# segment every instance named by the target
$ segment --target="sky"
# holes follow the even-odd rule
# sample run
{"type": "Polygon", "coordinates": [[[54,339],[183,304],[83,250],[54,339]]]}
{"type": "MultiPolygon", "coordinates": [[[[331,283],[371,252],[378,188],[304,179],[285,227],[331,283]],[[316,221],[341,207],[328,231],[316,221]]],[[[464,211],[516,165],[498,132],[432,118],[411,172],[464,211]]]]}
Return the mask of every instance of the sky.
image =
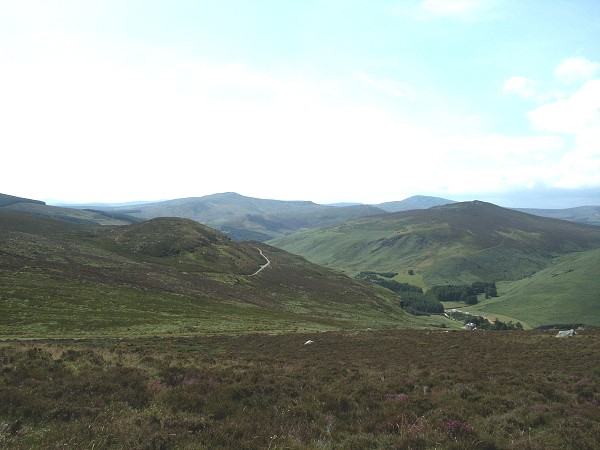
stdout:
{"type": "Polygon", "coordinates": [[[57,202],[121,202],[195,197],[222,192],[234,192],[253,197],[287,200],[310,200],[320,203],[348,202],[377,203],[399,200],[415,195],[430,195],[459,200],[478,199],[512,207],[557,208],[600,204],[600,2],[596,0],[143,0],[0,0],[0,193],[57,202]]]}

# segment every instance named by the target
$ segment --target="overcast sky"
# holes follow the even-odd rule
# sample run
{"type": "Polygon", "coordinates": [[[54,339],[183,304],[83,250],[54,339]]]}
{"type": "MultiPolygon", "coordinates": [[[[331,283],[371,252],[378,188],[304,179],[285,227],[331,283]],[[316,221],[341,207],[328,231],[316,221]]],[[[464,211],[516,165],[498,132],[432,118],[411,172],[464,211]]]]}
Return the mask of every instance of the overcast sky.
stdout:
{"type": "Polygon", "coordinates": [[[180,198],[230,191],[254,197],[293,200],[311,200],[321,203],[351,201],[373,203],[403,199],[418,194],[493,201],[504,206],[560,207],[600,203],[600,0],[555,0],[394,0],[97,0],[0,0],[0,193],[65,202],[111,202],[180,198]]]}

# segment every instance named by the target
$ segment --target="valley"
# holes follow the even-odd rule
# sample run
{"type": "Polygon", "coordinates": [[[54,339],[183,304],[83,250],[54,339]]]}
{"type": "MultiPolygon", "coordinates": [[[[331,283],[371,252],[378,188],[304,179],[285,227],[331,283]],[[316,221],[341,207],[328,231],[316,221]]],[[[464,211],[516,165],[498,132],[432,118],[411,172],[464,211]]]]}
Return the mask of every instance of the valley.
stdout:
{"type": "MultiPolygon", "coordinates": [[[[390,292],[349,278],[337,272],[314,265],[301,258],[265,244],[235,242],[224,235],[189,219],[160,218],[121,227],[105,227],[65,223],[20,213],[0,212],[0,328],[2,336],[28,337],[49,336],[59,337],[164,335],[301,331],[377,327],[430,327],[429,321],[411,316],[401,309],[399,299],[390,292]]],[[[436,319],[432,322],[438,326],[444,320],[436,319]]]]}
{"type": "Polygon", "coordinates": [[[96,330],[83,322],[78,330],[55,321],[72,308],[79,312],[72,317],[88,317],[96,323],[111,323],[111,327],[95,333],[144,333],[219,332],[231,325],[235,331],[270,331],[381,326],[460,326],[436,317],[416,317],[404,313],[398,295],[354,278],[360,271],[394,272],[392,281],[419,287],[425,292],[435,286],[490,281],[498,283],[499,297],[488,299],[479,296],[479,304],[461,308],[486,317],[519,321],[532,328],[573,324],[596,327],[600,322],[597,305],[600,282],[596,272],[600,234],[598,226],[538,216],[478,201],[457,203],[450,200],[422,196],[379,205],[322,206],[309,202],[287,202],[249,198],[231,192],[203,197],[134,205],[86,208],[58,208],[39,201],[10,196],[1,196],[3,269],[2,283],[6,324],[25,335],[42,310],[37,326],[42,333],[70,333],[96,330]],[[177,320],[169,320],[158,304],[168,295],[177,320]],[[558,276],[551,270],[564,260],[578,267],[558,276]],[[109,320],[120,310],[130,319],[128,328],[109,320]],[[42,300],[60,298],[61,309],[42,300]],[[347,291],[352,293],[351,307],[346,304],[347,291]],[[212,225],[230,232],[234,234],[220,234],[212,225]],[[111,299],[122,297],[119,309],[111,299]],[[204,226],[189,218],[206,219],[204,226]],[[256,313],[262,320],[246,320],[256,313]],[[243,237],[259,237],[253,241],[239,240],[243,237]],[[28,326],[19,321],[30,316],[28,326]]]}
{"type": "Polygon", "coordinates": [[[362,271],[387,272],[395,273],[393,280],[418,286],[425,290],[440,285],[470,284],[476,281],[498,281],[500,296],[493,299],[479,298],[480,303],[465,310],[495,318],[521,321],[533,327],[574,324],[596,327],[599,323],[600,285],[598,251],[600,247],[600,227],[536,216],[502,208],[482,202],[466,202],[431,208],[349,220],[337,226],[310,230],[274,240],[268,243],[301,255],[318,264],[338,270],[353,276],[362,271]],[[553,272],[555,264],[567,264],[572,260],[575,268],[560,276],[553,272]]]}
{"type": "MultiPolygon", "coordinates": [[[[134,218],[125,211],[72,210],[10,198],[0,208],[0,446],[4,448],[361,448],[598,448],[600,387],[599,350],[600,227],[535,216],[481,202],[449,203],[426,209],[370,213],[348,219],[339,216],[298,221],[298,212],[287,211],[292,224],[275,233],[259,231],[276,239],[244,241],[192,219],[179,217],[134,218]],[[454,320],[427,291],[448,292],[455,290],[476,302],[444,302],[444,306],[470,312],[466,322],[482,316],[493,322],[485,330],[465,331],[463,318],[454,320]],[[578,328],[574,337],[556,339],[554,327],[578,328]],[[417,310],[420,303],[437,308],[433,313],[417,310]]],[[[274,210],[269,220],[254,218],[253,222],[273,226],[274,210]]]]}

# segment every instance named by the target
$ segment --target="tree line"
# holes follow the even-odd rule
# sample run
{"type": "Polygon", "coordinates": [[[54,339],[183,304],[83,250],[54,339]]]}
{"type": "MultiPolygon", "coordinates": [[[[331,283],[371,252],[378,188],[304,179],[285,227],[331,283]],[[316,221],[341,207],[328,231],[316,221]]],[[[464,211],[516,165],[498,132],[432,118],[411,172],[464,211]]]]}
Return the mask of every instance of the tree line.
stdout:
{"type": "Polygon", "coordinates": [[[479,281],[473,283],[470,285],[441,285],[432,287],[428,292],[435,296],[439,301],[444,302],[454,301],[464,303],[468,305],[473,305],[478,303],[477,298],[478,294],[485,294],[486,299],[498,296],[496,286],[494,282],[483,282],[479,281]]]}
{"type": "Polygon", "coordinates": [[[365,271],[359,273],[356,278],[368,281],[386,288],[398,294],[411,293],[423,293],[422,288],[408,283],[403,283],[389,279],[397,275],[397,273],[387,272],[378,273],[376,272],[365,271]]]}
{"type": "Polygon", "coordinates": [[[398,294],[401,298],[401,304],[402,308],[413,314],[419,315],[428,314],[439,314],[444,313],[445,309],[442,302],[448,302],[452,301],[464,303],[468,305],[473,305],[478,303],[477,295],[484,294],[486,299],[498,296],[497,290],[495,282],[487,282],[479,281],[475,282],[470,285],[440,285],[432,287],[425,294],[421,287],[392,280],[392,278],[399,274],[395,272],[385,272],[363,271],[356,276],[356,278],[371,282],[386,288],[398,294]]]}

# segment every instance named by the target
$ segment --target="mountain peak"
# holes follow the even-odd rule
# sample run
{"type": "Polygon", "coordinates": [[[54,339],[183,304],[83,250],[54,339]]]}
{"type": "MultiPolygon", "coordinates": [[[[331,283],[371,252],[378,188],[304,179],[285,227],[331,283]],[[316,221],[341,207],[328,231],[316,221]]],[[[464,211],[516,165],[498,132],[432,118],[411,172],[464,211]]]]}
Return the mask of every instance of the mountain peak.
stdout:
{"type": "Polygon", "coordinates": [[[374,206],[378,207],[387,212],[396,212],[420,209],[428,209],[434,207],[456,203],[455,201],[443,198],[420,195],[416,195],[400,201],[385,202],[374,206]]]}

